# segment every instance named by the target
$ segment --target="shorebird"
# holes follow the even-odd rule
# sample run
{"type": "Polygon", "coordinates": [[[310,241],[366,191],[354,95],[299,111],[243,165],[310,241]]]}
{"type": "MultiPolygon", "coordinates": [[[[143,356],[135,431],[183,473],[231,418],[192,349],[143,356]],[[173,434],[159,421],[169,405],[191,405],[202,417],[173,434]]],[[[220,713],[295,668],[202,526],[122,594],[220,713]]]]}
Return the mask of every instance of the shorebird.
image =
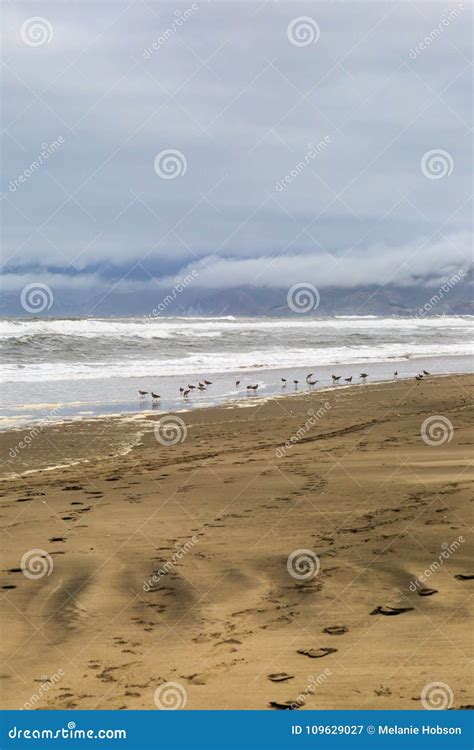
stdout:
{"type": "Polygon", "coordinates": [[[352,376],[349,377],[344,379],[346,382],[351,383],[353,378],[352,376]]]}
{"type": "Polygon", "coordinates": [[[315,385],[318,381],[316,380],[307,380],[307,384],[310,386],[311,386],[315,385]]]}
{"type": "Polygon", "coordinates": [[[203,384],[199,384],[198,387],[199,390],[202,391],[206,390],[206,388],[203,384]]]}
{"type": "Polygon", "coordinates": [[[205,387],[204,383],[199,381],[198,386],[198,388],[203,388],[205,387]]]}
{"type": "Polygon", "coordinates": [[[161,396],[153,392],[151,392],[151,395],[154,400],[162,398],[161,397],[161,396]]]}
{"type": "Polygon", "coordinates": [[[247,390],[252,390],[256,391],[258,388],[259,387],[257,383],[256,385],[247,385],[247,390]]]}
{"type": "Polygon", "coordinates": [[[148,392],[146,391],[140,390],[138,391],[140,395],[140,396],[144,396],[148,394],[148,392]]]}
{"type": "Polygon", "coordinates": [[[367,379],[368,374],[366,373],[362,373],[360,374],[360,378],[361,378],[365,381],[366,377],[367,379]]]}
{"type": "Polygon", "coordinates": [[[416,374],[415,379],[418,383],[419,385],[419,382],[423,379],[423,375],[417,375],[416,374]]]}
{"type": "Polygon", "coordinates": [[[313,373],[311,373],[306,376],[306,380],[308,383],[309,379],[313,376],[313,373]]]}
{"type": "Polygon", "coordinates": [[[235,383],[235,386],[238,387],[239,387],[241,381],[239,380],[238,379],[235,383]]]}
{"type": "Polygon", "coordinates": [[[190,389],[191,390],[196,388],[196,386],[188,384],[188,389],[190,389]]]}
{"type": "Polygon", "coordinates": [[[287,382],[288,381],[284,378],[281,378],[282,386],[283,387],[285,387],[287,382]]]}
{"type": "Polygon", "coordinates": [[[182,387],[179,388],[180,393],[184,393],[184,390],[186,390],[182,387]]]}
{"type": "Polygon", "coordinates": [[[204,384],[207,385],[213,384],[212,383],[212,381],[204,380],[204,384]]]}
{"type": "Polygon", "coordinates": [[[394,374],[394,378],[397,378],[398,374],[398,371],[395,371],[394,374]]]}
{"type": "Polygon", "coordinates": [[[424,370],[422,371],[425,376],[431,375],[430,374],[428,371],[424,370]]]}
{"type": "Polygon", "coordinates": [[[190,390],[188,389],[183,391],[183,397],[186,398],[187,398],[190,392],[190,390]]]}
{"type": "Polygon", "coordinates": [[[300,380],[293,380],[293,382],[295,385],[296,386],[298,385],[299,381],[300,380]]]}
{"type": "Polygon", "coordinates": [[[338,376],[332,375],[333,384],[335,384],[340,380],[341,376],[338,376]]]}

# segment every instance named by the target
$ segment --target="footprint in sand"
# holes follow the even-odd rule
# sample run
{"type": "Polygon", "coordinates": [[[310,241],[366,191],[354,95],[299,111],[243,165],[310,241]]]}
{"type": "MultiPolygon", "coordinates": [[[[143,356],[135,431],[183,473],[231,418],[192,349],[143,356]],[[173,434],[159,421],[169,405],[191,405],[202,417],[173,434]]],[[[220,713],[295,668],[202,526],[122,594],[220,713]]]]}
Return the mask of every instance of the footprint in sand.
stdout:
{"type": "Polygon", "coordinates": [[[268,679],[272,681],[273,682],[280,682],[287,681],[293,679],[295,677],[284,672],[281,673],[273,673],[268,675],[268,679]]]}
{"type": "Polygon", "coordinates": [[[275,701],[270,701],[269,706],[277,710],[296,710],[301,707],[302,703],[298,704],[299,703],[289,701],[282,703],[275,701]]]}
{"type": "Polygon", "coordinates": [[[321,658],[337,651],[337,649],[328,647],[327,648],[311,649],[301,649],[297,650],[297,653],[307,656],[310,658],[321,658]]]}
{"type": "Polygon", "coordinates": [[[387,616],[392,616],[400,614],[406,612],[415,610],[413,607],[398,607],[384,606],[378,605],[374,610],[370,612],[370,615],[374,615],[381,614],[387,616]]]}
{"type": "Polygon", "coordinates": [[[438,593],[438,590],[429,588],[422,588],[418,591],[418,595],[423,597],[430,596],[436,593],[438,593]]]}
{"type": "Polygon", "coordinates": [[[340,625],[336,625],[332,626],[329,626],[325,628],[324,628],[323,632],[333,635],[341,635],[347,632],[348,632],[348,628],[346,626],[340,625]]]}

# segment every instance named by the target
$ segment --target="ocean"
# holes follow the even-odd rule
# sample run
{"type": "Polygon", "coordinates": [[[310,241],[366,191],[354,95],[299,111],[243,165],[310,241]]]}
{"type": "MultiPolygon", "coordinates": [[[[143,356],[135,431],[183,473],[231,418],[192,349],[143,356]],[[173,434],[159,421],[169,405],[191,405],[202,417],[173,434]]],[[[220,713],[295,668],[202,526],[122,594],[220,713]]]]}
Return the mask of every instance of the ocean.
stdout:
{"type": "Polygon", "coordinates": [[[181,317],[152,319],[143,317],[68,319],[0,319],[0,365],[1,427],[18,427],[39,421],[113,414],[141,412],[158,408],[167,411],[222,403],[246,397],[246,384],[259,384],[258,397],[282,393],[281,376],[291,381],[284,392],[294,391],[293,379],[299,380],[296,390],[306,388],[305,377],[310,371],[318,382],[315,388],[331,387],[333,373],[359,381],[360,371],[369,372],[369,380],[389,380],[397,369],[400,377],[411,377],[423,367],[435,373],[472,371],[472,317],[466,316],[422,319],[343,316],[326,319],[305,318],[181,317]],[[205,378],[214,382],[204,392],[192,392],[188,401],[183,400],[178,387],[196,383],[205,378]],[[158,406],[138,396],[138,389],[156,391],[162,397],[158,406]],[[237,378],[243,382],[239,388],[234,385],[237,378]]]}

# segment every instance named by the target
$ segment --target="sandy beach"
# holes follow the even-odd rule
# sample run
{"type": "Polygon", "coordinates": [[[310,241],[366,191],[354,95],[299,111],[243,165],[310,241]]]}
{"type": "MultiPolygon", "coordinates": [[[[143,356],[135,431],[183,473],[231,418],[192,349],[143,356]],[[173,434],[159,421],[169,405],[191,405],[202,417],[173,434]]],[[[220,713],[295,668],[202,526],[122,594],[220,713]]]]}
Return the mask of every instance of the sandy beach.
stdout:
{"type": "Polygon", "coordinates": [[[29,430],[1,433],[0,446],[6,458],[1,486],[3,635],[2,653],[3,701],[4,708],[79,709],[154,709],[157,689],[172,681],[185,709],[418,709],[423,688],[432,683],[444,683],[453,708],[472,706],[474,699],[469,689],[472,636],[469,621],[474,569],[470,555],[470,483],[472,479],[472,374],[348,387],[279,398],[250,397],[239,404],[178,414],[167,430],[160,417],[114,418],[45,425],[28,441],[29,430]]]}

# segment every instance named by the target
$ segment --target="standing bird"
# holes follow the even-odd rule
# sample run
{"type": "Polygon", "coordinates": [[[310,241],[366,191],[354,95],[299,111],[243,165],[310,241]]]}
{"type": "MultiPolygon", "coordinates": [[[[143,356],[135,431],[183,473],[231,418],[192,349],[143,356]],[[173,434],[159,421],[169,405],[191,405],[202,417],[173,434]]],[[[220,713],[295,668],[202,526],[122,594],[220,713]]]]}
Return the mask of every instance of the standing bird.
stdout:
{"type": "Polygon", "coordinates": [[[335,384],[340,380],[341,376],[338,376],[332,375],[333,384],[335,384]]]}
{"type": "Polygon", "coordinates": [[[160,399],[161,397],[161,396],[153,392],[151,392],[152,399],[157,400],[155,399],[160,399]]]}
{"type": "Polygon", "coordinates": [[[423,376],[421,375],[417,375],[416,374],[415,379],[418,383],[419,385],[419,383],[423,378],[423,376]]]}
{"type": "Polygon", "coordinates": [[[297,387],[299,382],[299,380],[293,380],[294,385],[297,387]]]}
{"type": "Polygon", "coordinates": [[[281,378],[282,386],[283,387],[285,387],[287,382],[288,381],[284,378],[281,378]]]}
{"type": "Polygon", "coordinates": [[[313,375],[313,373],[311,373],[306,376],[306,381],[308,382],[310,380],[313,375]]]}
{"type": "Polygon", "coordinates": [[[398,376],[398,371],[395,371],[394,374],[394,378],[397,378],[398,376]]]}
{"type": "Polygon", "coordinates": [[[352,376],[349,377],[344,379],[346,382],[351,383],[353,378],[352,376]]]}
{"type": "Polygon", "coordinates": [[[365,383],[365,381],[368,376],[368,374],[366,373],[361,373],[360,376],[364,381],[365,383]]]}
{"type": "Polygon", "coordinates": [[[204,380],[204,384],[207,385],[213,384],[212,383],[212,381],[204,380]]]}
{"type": "Polygon", "coordinates": [[[307,384],[310,386],[311,386],[315,385],[318,381],[316,380],[307,380],[307,384]]]}
{"type": "Polygon", "coordinates": [[[196,386],[188,384],[188,389],[190,389],[191,390],[196,388],[196,386]]]}
{"type": "Polygon", "coordinates": [[[184,393],[184,390],[186,390],[182,387],[179,388],[180,393],[184,393]]]}
{"type": "Polygon", "coordinates": [[[207,390],[206,389],[206,387],[202,384],[201,383],[198,385],[198,389],[201,391],[207,390]]]}
{"type": "Polygon", "coordinates": [[[191,390],[187,389],[183,391],[183,397],[186,398],[187,398],[190,392],[190,391],[191,390]]]}
{"type": "Polygon", "coordinates": [[[431,375],[430,374],[428,371],[424,370],[422,371],[425,376],[431,375]]]}
{"type": "Polygon", "coordinates": [[[239,387],[241,381],[239,380],[238,379],[235,383],[235,386],[238,387],[239,387]]]}
{"type": "Polygon", "coordinates": [[[148,392],[146,391],[140,390],[138,391],[140,395],[141,396],[143,397],[148,394],[148,392]]]}
{"type": "Polygon", "coordinates": [[[247,385],[247,389],[248,391],[251,390],[256,391],[258,388],[259,387],[257,383],[256,385],[247,385]]]}

